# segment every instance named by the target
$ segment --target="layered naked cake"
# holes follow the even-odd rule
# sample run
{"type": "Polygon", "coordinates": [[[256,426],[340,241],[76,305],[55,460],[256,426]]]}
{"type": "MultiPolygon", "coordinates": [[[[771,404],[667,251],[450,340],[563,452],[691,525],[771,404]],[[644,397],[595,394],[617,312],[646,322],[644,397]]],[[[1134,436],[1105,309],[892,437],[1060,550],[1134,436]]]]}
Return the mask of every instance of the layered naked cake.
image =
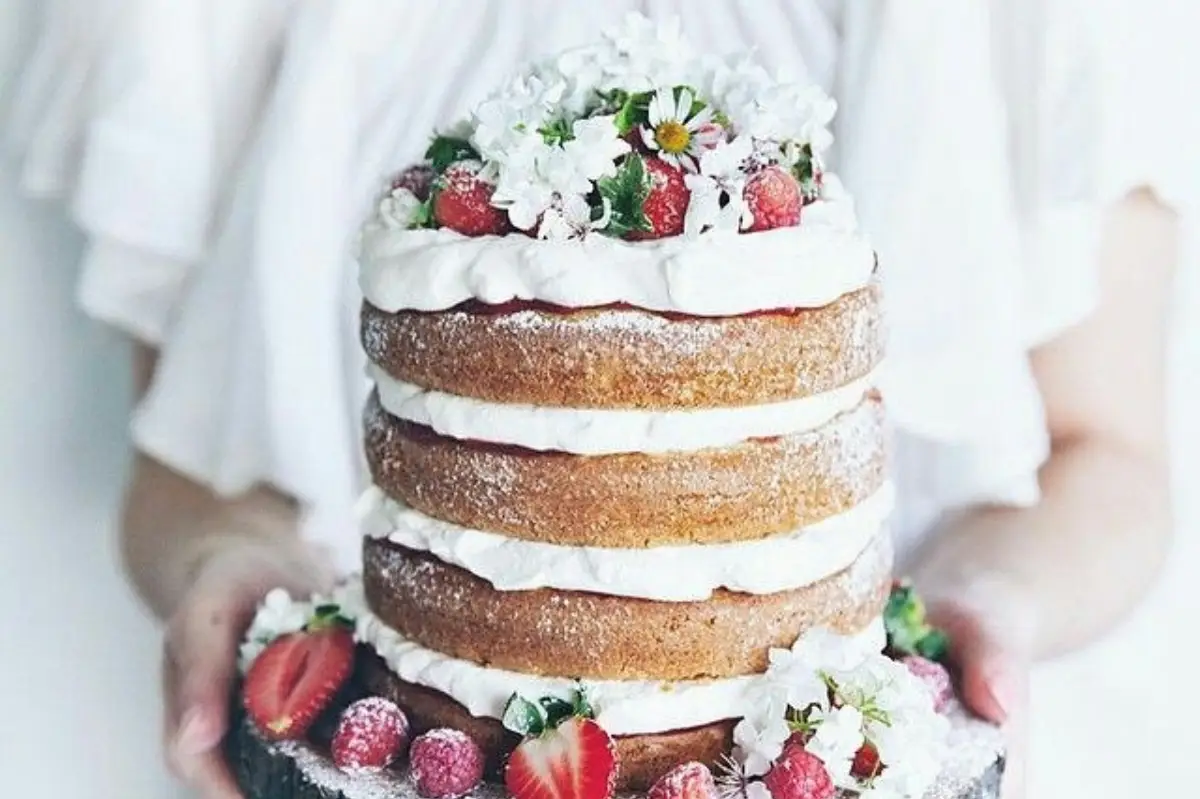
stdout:
{"type": "Polygon", "coordinates": [[[874,380],[885,352],[876,254],[855,228],[853,203],[820,162],[833,105],[815,89],[775,81],[753,63],[642,52],[648,22],[636,18],[628,31],[530,68],[430,146],[428,160],[395,178],[361,237],[362,341],[375,387],[364,413],[365,449],[373,485],[363,498],[363,574],[331,601],[274,608],[252,632],[247,710],[269,738],[295,737],[295,713],[257,708],[252,691],[261,645],[285,634],[355,636],[358,690],[389,700],[405,733],[434,736],[412,752],[412,782],[424,797],[459,796],[464,790],[432,786],[427,751],[470,750],[445,773],[482,771],[519,799],[607,799],[614,791],[655,789],[658,799],[684,799],[675,782],[713,786],[715,769],[727,794],[795,799],[787,774],[805,773],[821,791],[890,797],[922,796],[937,775],[948,721],[938,712],[949,682],[935,659],[944,649],[910,597],[893,584],[884,406],[874,380]]]}

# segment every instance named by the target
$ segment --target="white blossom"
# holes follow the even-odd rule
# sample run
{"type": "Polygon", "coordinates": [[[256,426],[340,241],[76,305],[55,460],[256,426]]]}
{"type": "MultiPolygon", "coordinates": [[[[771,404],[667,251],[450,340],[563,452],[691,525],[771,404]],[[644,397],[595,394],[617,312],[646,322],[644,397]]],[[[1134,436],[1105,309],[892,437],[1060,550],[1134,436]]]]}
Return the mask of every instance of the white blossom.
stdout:
{"type": "Polygon", "coordinates": [[[403,187],[396,187],[381,199],[378,211],[380,219],[386,227],[393,229],[407,229],[412,227],[422,203],[412,191],[403,187]]]}
{"type": "Polygon", "coordinates": [[[855,755],[864,744],[863,714],[852,705],[826,710],[814,707],[808,722],[818,725],[815,733],[806,745],[806,749],[823,761],[836,785],[847,788],[855,784],[850,774],[855,755]]]}
{"type": "Polygon", "coordinates": [[[650,100],[648,111],[648,125],[641,127],[639,132],[643,142],[650,151],[657,152],[660,159],[675,166],[694,172],[699,171],[698,158],[707,150],[717,145],[724,137],[724,129],[713,123],[713,112],[711,107],[706,105],[693,115],[692,108],[696,99],[690,89],[679,90],[677,98],[672,88],[659,88],[650,100]]]}
{"type": "Polygon", "coordinates": [[[685,235],[694,236],[708,230],[739,231],[747,214],[743,193],[746,180],[744,165],[752,152],[752,141],[747,137],[738,137],[728,142],[721,142],[701,155],[698,175],[685,174],[685,182],[692,194],[685,218],[685,235]]]}
{"type": "Polygon", "coordinates": [[[784,746],[792,732],[781,714],[777,718],[757,720],[745,718],[735,727],[733,736],[736,756],[742,761],[747,776],[760,776],[766,773],[782,752],[784,746]]]}
{"type": "Polygon", "coordinates": [[[620,138],[613,116],[609,115],[578,120],[573,123],[573,139],[564,144],[563,148],[574,163],[579,172],[589,180],[596,180],[616,174],[616,159],[630,151],[631,147],[624,139],[620,138]]]}

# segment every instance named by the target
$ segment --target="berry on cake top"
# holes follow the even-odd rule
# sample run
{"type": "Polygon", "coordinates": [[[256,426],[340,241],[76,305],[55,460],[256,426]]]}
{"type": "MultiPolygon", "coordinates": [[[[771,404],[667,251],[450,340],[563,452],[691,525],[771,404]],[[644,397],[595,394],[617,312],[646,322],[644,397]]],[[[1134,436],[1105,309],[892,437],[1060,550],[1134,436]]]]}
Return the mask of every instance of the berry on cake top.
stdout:
{"type": "Polygon", "coordinates": [[[716,231],[751,233],[799,225],[805,209],[827,193],[821,158],[832,139],[828,129],[836,104],[815,86],[774,77],[750,58],[730,59],[697,55],[679,33],[678,21],[660,26],[635,13],[595,44],[566,51],[519,73],[463,120],[435,136],[422,163],[409,168],[394,180],[378,211],[385,226],[402,229],[445,228],[467,236],[523,234],[557,242],[597,235],[634,241],[683,235],[693,237],[716,231]]]}

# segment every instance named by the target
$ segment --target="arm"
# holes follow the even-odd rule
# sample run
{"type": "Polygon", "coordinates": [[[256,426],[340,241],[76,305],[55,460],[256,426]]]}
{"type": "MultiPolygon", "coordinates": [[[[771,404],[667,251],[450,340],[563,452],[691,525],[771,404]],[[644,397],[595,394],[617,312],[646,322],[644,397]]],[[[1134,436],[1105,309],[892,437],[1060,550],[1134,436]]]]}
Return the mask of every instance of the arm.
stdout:
{"type": "MultiPolygon", "coordinates": [[[[283,587],[300,596],[328,588],[332,574],[323,561],[296,534],[297,509],[293,500],[269,488],[259,488],[234,499],[225,499],[141,453],[136,459],[125,499],[121,549],[129,579],[150,608],[167,623],[163,657],[164,715],[164,745],[168,761],[175,773],[210,798],[230,799],[239,795],[221,756],[220,743],[228,725],[228,705],[242,636],[263,596],[274,587],[283,587]]],[[[155,354],[139,347],[134,361],[139,394],[145,391],[153,374],[155,354]]]]}
{"type": "Polygon", "coordinates": [[[1112,627],[1150,587],[1162,564],[1169,544],[1168,452],[1165,425],[1165,345],[1170,286],[1177,247],[1176,218],[1147,192],[1135,192],[1110,211],[1102,247],[1100,309],[1086,322],[1032,353],[1032,363],[1044,399],[1053,452],[1040,475],[1044,500],[1028,510],[981,508],[949,522],[922,559],[916,574],[934,600],[966,597],[985,605],[1006,604],[1007,633],[1033,657],[1050,656],[1080,646],[1112,627]]]}

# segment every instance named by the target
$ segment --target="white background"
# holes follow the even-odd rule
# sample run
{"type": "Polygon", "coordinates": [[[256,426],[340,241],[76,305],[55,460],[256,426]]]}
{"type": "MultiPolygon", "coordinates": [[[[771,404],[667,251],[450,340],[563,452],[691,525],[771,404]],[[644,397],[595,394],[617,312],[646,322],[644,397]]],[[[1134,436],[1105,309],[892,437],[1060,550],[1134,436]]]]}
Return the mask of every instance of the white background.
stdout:
{"type": "MultiPolygon", "coordinates": [[[[4,795],[32,799],[133,799],[180,796],[158,761],[157,642],[153,625],[143,616],[118,575],[114,546],[116,499],[127,459],[123,430],[129,404],[127,350],[121,339],[76,314],[71,293],[82,240],[56,209],[19,200],[10,170],[0,170],[0,599],[6,621],[0,644],[0,785],[4,795]]],[[[1192,484],[1200,463],[1200,269],[1181,279],[1177,333],[1173,357],[1180,533],[1169,573],[1137,617],[1089,652],[1040,668],[1035,678],[1034,799],[1196,796],[1197,692],[1192,656],[1200,578],[1200,488],[1192,484]]],[[[38,0],[0,3],[0,98],[29,35],[29,13],[38,0]]]]}

